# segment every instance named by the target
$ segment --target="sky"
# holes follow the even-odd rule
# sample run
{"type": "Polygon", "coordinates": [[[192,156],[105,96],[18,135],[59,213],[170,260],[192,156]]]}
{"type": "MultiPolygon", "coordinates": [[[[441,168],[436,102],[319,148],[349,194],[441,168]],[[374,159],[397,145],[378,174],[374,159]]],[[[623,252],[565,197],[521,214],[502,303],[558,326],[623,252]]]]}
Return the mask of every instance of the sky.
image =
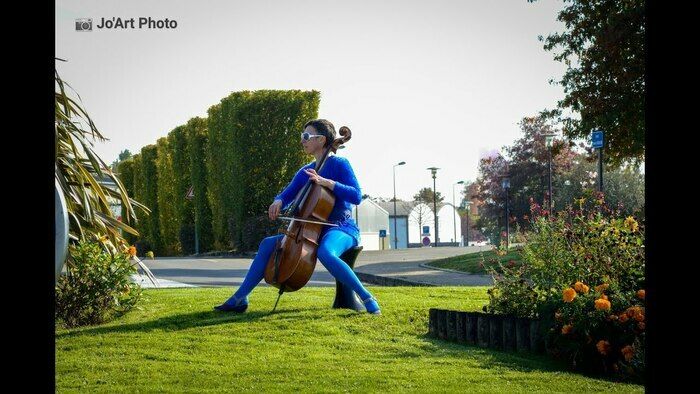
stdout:
{"type": "Polygon", "coordinates": [[[57,62],[58,74],[76,90],[98,129],[109,141],[95,143],[95,151],[109,164],[126,148],[134,154],[195,116],[206,117],[207,109],[234,91],[268,89],[318,90],[321,94],[319,117],[330,120],[336,127],[349,126],[354,136],[338,154],[349,158],[364,194],[391,199],[393,166],[403,160],[406,164],[396,168],[396,197],[408,200],[422,187],[433,187],[430,167],[438,167],[436,189],[450,201],[459,180],[474,181],[478,176],[479,157],[511,144],[520,137],[519,120],[554,106],[564,95],[562,87],[548,83],[564,74],[565,66],[553,60],[553,53],[544,51],[538,37],[565,30],[555,17],[563,7],[562,1],[542,0],[530,3],[525,0],[489,1],[447,0],[365,0],[343,1],[313,0],[240,1],[206,0],[193,1],[104,0],[96,1],[56,0],[55,56],[68,62],[57,62]],[[98,29],[103,20],[135,18],[134,28],[98,29]],[[175,28],[139,28],[139,18],[176,21],[175,28]],[[93,31],[76,31],[75,19],[92,18],[93,31]]]}

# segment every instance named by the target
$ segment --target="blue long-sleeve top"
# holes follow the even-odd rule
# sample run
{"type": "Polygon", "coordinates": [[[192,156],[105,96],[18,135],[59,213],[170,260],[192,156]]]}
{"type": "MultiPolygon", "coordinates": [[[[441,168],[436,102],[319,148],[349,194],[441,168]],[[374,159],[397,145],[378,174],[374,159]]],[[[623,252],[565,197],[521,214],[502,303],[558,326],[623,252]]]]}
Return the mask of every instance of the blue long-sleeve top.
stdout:
{"type": "MultiPolygon", "coordinates": [[[[332,192],[336,196],[334,206],[328,220],[339,227],[323,226],[321,237],[329,230],[340,230],[350,235],[360,244],[360,235],[358,226],[352,217],[352,205],[358,205],[362,199],[361,189],[350,163],[346,158],[333,155],[329,155],[322,169],[318,172],[321,177],[336,181],[332,192]]],[[[316,160],[299,169],[290,183],[275,199],[282,201],[282,209],[286,209],[307,182],[309,178],[304,169],[315,169],[316,160]]]]}

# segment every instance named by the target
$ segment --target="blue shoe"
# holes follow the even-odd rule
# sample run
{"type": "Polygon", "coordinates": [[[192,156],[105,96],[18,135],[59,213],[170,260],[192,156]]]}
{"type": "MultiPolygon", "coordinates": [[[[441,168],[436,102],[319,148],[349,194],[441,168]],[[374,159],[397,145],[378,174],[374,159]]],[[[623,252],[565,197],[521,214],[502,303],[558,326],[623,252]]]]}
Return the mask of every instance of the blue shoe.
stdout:
{"type": "Polygon", "coordinates": [[[223,312],[231,312],[242,313],[246,311],[248,307],[248,302],[247,297],[239,299],[233,296],[223,304],[218,306],[215,306],[214,309],[223,312]]]}
{"type": "Polygon", "coordinates": [[[365,300],[363,300],[363,303],[368,313],[376,315],[380,315],[381,313],[379,306],[376,299],[374,297],[370,297],[365,300]]]}

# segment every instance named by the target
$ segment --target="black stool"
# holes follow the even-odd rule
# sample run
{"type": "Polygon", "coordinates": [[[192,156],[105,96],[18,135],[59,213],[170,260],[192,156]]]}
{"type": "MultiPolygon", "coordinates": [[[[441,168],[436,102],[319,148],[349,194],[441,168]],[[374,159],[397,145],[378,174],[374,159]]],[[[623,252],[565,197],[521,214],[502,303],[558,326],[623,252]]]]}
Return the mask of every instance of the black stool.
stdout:
{"type": "MultiPolygon", "coordinates": [[[[333,304],[333,308],[345,308],[352,309],[356,311],[364,311],[366,310],[359,296],[350,288],[344,285],[337,280],[336,281],[336,296],[333,304]]],[[[363,248],[361,245],[350,249],[343,253],[340,257],[354,272],[354,265],[356,260],[363,248]]]]}

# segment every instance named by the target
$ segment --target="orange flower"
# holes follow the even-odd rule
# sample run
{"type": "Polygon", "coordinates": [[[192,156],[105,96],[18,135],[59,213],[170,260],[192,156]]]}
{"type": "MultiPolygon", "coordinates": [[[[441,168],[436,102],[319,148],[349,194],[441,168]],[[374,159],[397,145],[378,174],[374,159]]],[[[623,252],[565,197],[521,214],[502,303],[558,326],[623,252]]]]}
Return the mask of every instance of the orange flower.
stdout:
{"type": "Polygon", "coordinates": [[[609,300],[608,299],[607,295],[603,294],[601,294],[601,299],[605,300],[609,300]]]}
{"type": "Polygon", "coordinates": [[[564,335],[568,334],[572,331],[573,327],[573,326],[568,324],[563,326],[561,331],[564,335]]]}
{"type": "Polygon", "coordinates": [[[610,349],[610,344],[609,342],[604,340],[600,340],[596,345],[598,351],[603,355],[607,355],[610,349]]]}
{"type": "Polygon", "coordinates": [[[600,299],[595,300],[595,308],[598,310],[610,310],[611,306],[611,303],[607,300],[602,298],[600,299]]]}
{"type": "Polygon", "coordinates": [[[624,356],[625,360],[629,362],[632,358],[634,354],[634,350],[633,346],[629,345],[628,345],[621,349],[621,352],[624,356]]]}
{"type": "Polygon", "coordinates": [[[638,327],[640,330],[644,330],[645,328],[645,324],[644,322],[640,322],[638,323],[638,327]]]}
{"type": "Polygon", "coordinates": [[[134,255],[135,257],[137,252],[135,246],[130,246],[128,250],[128,254],[133,257],[134,255]]]}
{"type": "Polygon", "coordinates": [[[640,289],[636,294],[639,299],[644,300],[645,298],[645,291],[644,289],[640,289]]]}
{"type": "Polygon", "coordinates": [[[563,300],[566,302],[572,302],[573,300],[576,296],[576,292],[574,289],[570,288],[567,288],[563,290],[563,300]]]}
{"type": "Polygon", "coordinates": [[[579,281],[575,283],[574,288],[576,291],[580,293],[587,294],[589,290],[589,286],[586,285],[579,281]]]}
{"type": "Polygon", "coordinates": [[[634,306],[627,309],[626,312],[629,318],[633,318],[638,321],[643,321],[644,319],[644,312],[642,308],[638,306],[634,306]]]}
{"type": "Polygon", "coordinates": [[[596,292],[601,293],[606,290],[609,286],[609,284],[603,284],[596,286],[595,289],[596,292]]]}
{"type": "Polygon", "coordinates": [[[621,323],[625,323],[628,319],[628,315],[625,313],[621,313],[619,316],[619,320],[621,323]]]}

